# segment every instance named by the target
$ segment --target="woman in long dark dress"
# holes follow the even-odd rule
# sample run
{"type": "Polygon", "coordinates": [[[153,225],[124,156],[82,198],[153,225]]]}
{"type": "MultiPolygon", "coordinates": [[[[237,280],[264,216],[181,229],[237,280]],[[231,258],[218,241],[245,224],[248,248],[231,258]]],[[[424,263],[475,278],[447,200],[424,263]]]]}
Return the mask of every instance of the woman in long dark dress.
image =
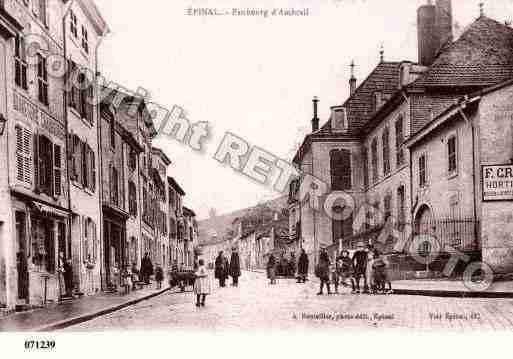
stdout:
{"type": "Polygon", "coordinates": [[[304,249],[302,249],[301,252],[298,262],[298,283],[305,283],[308,274],[309,260],[307,255],[304,249]]]}
{"type": "Polygon", "coordinates": [[[273,254],[271,252],[267,265],[267,274],[270,281],[270,285],[276,284],[276,260],[273,254]]]}
{"type": "Polygon", "coordinates": [[[215,261],[215,278],[219,280],[219,283],[220,287],[225,287],[226,285],[225,283],[226,281],[228,269],[226,264],[226,260],[223,254],[223,251],[220,251],[215,261]]]}
{"type": "Polygon", "coordinates": [[[232,286],[237,287],[238,285],[238,280],[241,274],[240,266],[240,262],[239,255],[236,248],[234,248],[232,252],[229,269],[230,276],[232,277],[232,286]]]}

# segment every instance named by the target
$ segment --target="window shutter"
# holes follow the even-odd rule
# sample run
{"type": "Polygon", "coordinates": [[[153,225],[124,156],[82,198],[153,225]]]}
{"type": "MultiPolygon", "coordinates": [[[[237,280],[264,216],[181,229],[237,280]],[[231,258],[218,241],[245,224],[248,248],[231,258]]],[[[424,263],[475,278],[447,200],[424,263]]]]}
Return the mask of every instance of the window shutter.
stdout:
{"type": "Polygon", "coordinates": [[[89,177],[87,166],[88,168],[87,149],[87,144],[84,142],[82,142],[80,148],[81,164],[82,180],[81,184],[82,184],[84,188],[88,188],[88,179],[88,175],[89,177]]]}
{"type": "Polygon", "coordinates": [[[17,176],[17,180],[23,182],[25,178],[24,171],[24,166],[25,160],[23,154],[23,130],[20,126],[16,126],[15,128],[16,134],[16,156],[17,176]]]}
{"type": "Polygon", "coordinates": [[[95,222],[92,222],[92,226],[93,250],[93,261],[96,263],[98,259],[98,250],[97,231],[97,227],[95,222]]]}
{"type": "Polygon", "coordinates": [[[33,163],[34,167],[34,176],[35,190],[37,193],[41,191],[40,170],[40,157],[39,137],[36,133],[33,137],[34,159],[33,163]]]}
{"type": "Polygon", "coordinates": [[[61,196],[62,194],[62,159],[61,146],[55,144],[54,147],[54,195],[57,196],[61,196]]]}

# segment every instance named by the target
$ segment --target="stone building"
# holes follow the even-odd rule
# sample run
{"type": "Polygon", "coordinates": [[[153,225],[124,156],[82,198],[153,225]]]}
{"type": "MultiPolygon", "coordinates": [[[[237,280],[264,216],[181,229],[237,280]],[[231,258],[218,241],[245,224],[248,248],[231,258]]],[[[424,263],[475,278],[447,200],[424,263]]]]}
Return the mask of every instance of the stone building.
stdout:
{"type": "Polygon", "coordinates": [[[183,209],[184,236],[184,264],[189,267],[193,267],[195,257],[194,255],[196,247],[198,243],[198,229],[195,212],[188,208],[184,206],[183,209]]]}
{"type": "Polygon", "coordinates": [[[93,84],[98,70],[97,46],[108,31],[107,25],[93,2],[88,0],[70,2],[64,14],[63,24],[58,25],[63,28],[64,48],[66,49],[65,58],[68,62],[69,73],[66,79],[66,103],[66,114],[68,141],[67,152],[69,163],[71,226],[70,234],[72,242],[72,250],[70,254],[73,264],[74,284],[80,292],[90,296],[101,289],[100,273],[101,269],[101,215],[99,181],[100,176],[99,143],[99,118],[95,98],[98,94],[93,84]]]}
{"type": "Polygon", "coordinates": [[[169,194],[167,176],[167,167],[171,164],[171,160],[166,155],[163,151],[154,147],[152,149],[152,158],[151,169],[153,181],[155,186],[156,197],[155,208],[155,236],[157,251],[155,260],[155,264],[161,265],[164,268],[169,266],[169,255],[170,241],[168,231],[169,203],[168,196],[169,194]]]}
{"type": "Polygon", "coordinates": [[[0,77],[5,94],[0,101],[1,120],[5,126],[0,137],[0,199],[4,204],[0,210],[0,301],[8,309],[37,305],[50,301],[57,301],[62,293],[58,282],[59,251],[68,257],[72,255],[68,232],[70,213],[69,190],[67,179],[68,165],[66,161],[66,124],[62,90],[64,83],[63,77],[48,76],[49,66],[47,59],[48,54],[54,54],[62,58],[64,54],[63,43],[62,22],[49,20],[62,18],[64,7],[60,2],[48,6],[45,1],[32,1],[22,2],[11,1],[0,4],[2,9],[0,38],[2,43],[0,77]],[[34,41],[46,47],[47,52],[40,51],[30,54],[25,51],[26,43],[34,41]]]}
{"type": "Polygon", "coordinates": [[[172,177],[167,177],[168,185],[168,196],[169,206],[168,204],[169,212],[168,211],[169,219],[169,228],[170,250],[170,257],[173,262],[175,261],[179,265],[184,263],[184,241],[183,218],[183,198],[186,194],[176,180],[172,177]]]}
{"type": "MultiPolygon", "coordinates": [[[[438,172],[427,172],[427,160],[434,169],[446,159],[434,140],[430,149],[407,142],[466,96],[513,78],[513,29],[481,14],[454,42],[452,32],[452,1],[440,1],[420,7],[417,14],[419,33],[419,62],[385,62],[383,50],[378,65],[358,87],[353,68],[349,83],[351,96],[341,105],[332,106],[330,119],[320,128],[317,113],[318,100],[314,98],[314,114],[312,122],[312,133],[306,137],[294,160],[302,172],[302,178],[291,182],[289,204],[291,233],[312,258],[315,264],[320,246],[353,249],[358,242],[372,243],[386,253],[405,252],[408,248],[398,248],[398,243],[406,243],[412,234],[429,232],[427,228],[436,227],[440,243],[449,243],[472,257],[480,254],[483,235],[489,236],[479,228],[487,228],[476,209],[477,191],[469,191],[468,180],[479,175],[478,163],[472,164],[472,156],[461,157],[461,172],[454,172],[452,166],[450,185],[446,183],[447,176],[440,177],[438,172]],[[318,209],[299,199],[301,186],[312,179],[323,189],[318,209]],[[382,239],[380,235],[385,224],[393,224],[394,236],[382,239]],[[428,200],[446,192],[450,201],[428,200]],[[453,232],[465,233],[466,240],[455,240],[453,232]],[[426,151],[425,156],[409,153],[413,148],[426,151]],[[420,189],[416,187],[420,180],[420,189]]],[[[454,166],[454,147],[470,149],[474,138],[469,129],[463,127],[457,131],[457,140],[447,137],[451,150],[451,165],[454,166]]]]}

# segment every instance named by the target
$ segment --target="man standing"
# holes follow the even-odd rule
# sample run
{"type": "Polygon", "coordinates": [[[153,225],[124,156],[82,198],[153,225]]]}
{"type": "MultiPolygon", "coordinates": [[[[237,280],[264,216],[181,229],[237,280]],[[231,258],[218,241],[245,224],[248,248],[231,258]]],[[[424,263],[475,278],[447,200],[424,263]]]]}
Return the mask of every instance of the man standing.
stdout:
{"type": "Polygon", "coordinates": [[[307,277],[309,264],[309,260],[307,255],[304,249],[302,249],[301,252],[298,263],[298,278],[297,283],[305,283],[307,277]]]}
{"type": "Polygon", "coordinates": [[[237,287],[238,285],[238,280],[241,274],[240,265],[240,261],[236,246],[232,250],[232,252],[229,269],[230,275],[232,278],[232,286],[237,287]]]}
{"type": "Polygon", "coordinates": [[[364,292],[368,291],[367,277],[367,273],[368,254],[364,246],[363,242],[358,242],[357,249],[353,256],[352,262],[353,260],[354,273],[356,288],[356,293],[360,293],[360,278],[363,277],[364,281],[364,292]]]}
{"type": "Polygon", "coordinates": [[[325,284],[328,291],[328,295],[331,295],[329,272],[330,262],[328,254],[326,248],[322,247],[319,257],[319,262],[316,269],[316,273],[321,282],[320,285],[320,291],[316,295],[323,295],[323,290],[325,284]]]}
{"type": "Polygon", "coordinates": [[[63,273],[65,288],[67,298],[68,297],[72,297],[73,287],[73,272],[71,259],[69,259],[64,261],[63,268],[63,273]]]}
{"type": "Polygon", "coordinates": [[[220,251],[215,261],[215,278],[219,280],[219,283],[220,287],[225,287],[226,276],[227,270],[227,260],[224,256],[223,251],[220,251]]]}
{"type": "Polygon", "coordinates": [[[267,274],[270,281],[270,283],[268,284],[272,285],[276,284],[276,260],[272,252],[271,251],[267,265],[267,274]]]}

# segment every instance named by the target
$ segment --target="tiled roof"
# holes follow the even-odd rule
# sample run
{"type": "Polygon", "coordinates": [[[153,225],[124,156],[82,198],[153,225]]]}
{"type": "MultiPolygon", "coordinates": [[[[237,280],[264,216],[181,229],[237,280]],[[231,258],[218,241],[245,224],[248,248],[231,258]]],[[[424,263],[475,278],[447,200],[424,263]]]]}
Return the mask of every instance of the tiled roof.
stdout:
{"type": "Polygon", "coordinates": [[[458,40],[447,46],[437,58],[427,73],[415,82],[413,86],[471,86],[476,87],[489,86],[506,80],[513,77],[513,28],[489,18],[483,16],[478,19],[462,34],[458,40]]]}
{"type": "Polygon", "coordinates": [[[434,119],[446,109],[454,104],[457,100],[461,98],[461,94],[414,94],[410,96],[411,125],[410,134],[414,134],[428,123],[434,119]]]}
{"type": "MultiPolygon", "coordinates": [[[[401,62],[383,62],[378,64],[368,77],[362,82],[355,92],[342,106],[346,108],[350,131],[352,133],[357,133],[372,117],[375,113],[374,98],[376,92],[381,92],[385,96],[392,96],[399,88],[399,74],[401,62]]],[[[331,127],[331,121],[328,121],[315,135],[323,136],[324,135],[332,134],[331,127]]]]}

